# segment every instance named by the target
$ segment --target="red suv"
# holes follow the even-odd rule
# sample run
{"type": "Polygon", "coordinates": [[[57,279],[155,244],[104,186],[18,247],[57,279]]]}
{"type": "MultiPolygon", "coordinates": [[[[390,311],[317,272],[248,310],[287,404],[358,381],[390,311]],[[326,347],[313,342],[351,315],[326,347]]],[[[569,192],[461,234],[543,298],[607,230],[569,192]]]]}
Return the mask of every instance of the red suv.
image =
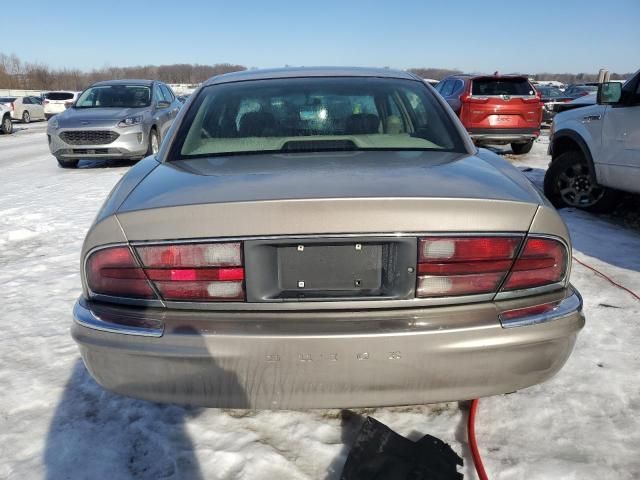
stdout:
{"type": "Polygon", "coordinates": [[[524,154],[531,150],[534,140],[539,136],[542,117],[542,106],[541,97],[525,76],[482,76],[457,75],[444,78],[435,89],[442,95],[459,117],[476,145],[495,144],[511,144],[514,154],[524,154]]]}

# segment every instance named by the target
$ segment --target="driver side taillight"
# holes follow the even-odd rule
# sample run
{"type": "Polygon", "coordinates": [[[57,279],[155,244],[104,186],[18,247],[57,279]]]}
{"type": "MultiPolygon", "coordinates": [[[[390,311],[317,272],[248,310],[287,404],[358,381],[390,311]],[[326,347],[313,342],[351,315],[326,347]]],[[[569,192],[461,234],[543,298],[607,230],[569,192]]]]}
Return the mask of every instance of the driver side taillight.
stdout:
{"type": "Polygon", "coordinates": [[[91,254],[87,260],[86,278],[88,286],[92,293],[119,297],[145,299],[158,299],[157,291],[161,299],[175,301],[243,301],[245,296],[244,291],[244,268],[242,264],[241,242],[228,243],[188,244],[147,246],[135,247],[140,263],[129,247],[121,246],[102,249],[91,254]]]}

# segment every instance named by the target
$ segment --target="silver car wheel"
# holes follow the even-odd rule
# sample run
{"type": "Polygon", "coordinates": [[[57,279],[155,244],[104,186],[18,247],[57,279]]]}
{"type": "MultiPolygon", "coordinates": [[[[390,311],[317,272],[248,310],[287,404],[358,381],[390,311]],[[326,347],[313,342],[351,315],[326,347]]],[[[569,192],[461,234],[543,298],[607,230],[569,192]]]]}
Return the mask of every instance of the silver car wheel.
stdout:
{"type": "Polygon", "coordinates": [[[23,124],[24,123],[30,123],[30,115],[28,111],[24,111],[22,117],[23,124]]]}
{"type": "Polygon", "coordinates": [[[159,141],[158,136],[156,132],[152,132],[151,137],[151,151],[154,155],[158,153],[159,147],[159,141]]]}
{"type": "Polygon", "coordinates": [[[12,133],[13,128],[12,127],[12,123],[11,119],[8,114],[3,118],[2,125],[2,130],[5,134],[9,134],[12,133]]]}

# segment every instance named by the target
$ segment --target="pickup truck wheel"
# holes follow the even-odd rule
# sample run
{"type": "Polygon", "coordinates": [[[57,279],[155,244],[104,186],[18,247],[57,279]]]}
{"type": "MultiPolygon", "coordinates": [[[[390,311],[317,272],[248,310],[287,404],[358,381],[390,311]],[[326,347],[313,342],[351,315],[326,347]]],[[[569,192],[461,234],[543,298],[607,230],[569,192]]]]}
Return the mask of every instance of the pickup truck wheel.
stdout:
{"type": "Polygon", "coordinates": [[[25,110],[22,115],[22,122],[26,124],[30,123],[30,116],[29,112],[25,110]]]}
{"type": "Polygon", "coordinates": [[[534,141],[535,140],[532,140],[526,143],[512,143],[511,146],[513,154],[519,155],[528,153],[531,151],[534,141]]]}
{"type": "Polygon", "coordinates": [[[1,123],[0,126],[0,131],[5,134],[11,134],[13,131],[13,126],[11,118],[9,114],[6,114],[3,118],[1,123]]]}
{"type": "Polygon", "coordinates": [[[557,208],[568,207],[574,207],[593,212],[600,213],[612,210],[618,202],[619,196],[617,192],[597,184],[594,176],[582,153],[578,151],[569,151],[558,156],[551,164],[545,175],[544,182],[544,190],[545,194],[557,208]]]}
{"type": "Polygon", "coordinates": [[[79,160],[67,160],[59,158],[56,157],[58,163],[60,167],[65,168],[77,168],[78,164],[79,164],[79,160]]]}

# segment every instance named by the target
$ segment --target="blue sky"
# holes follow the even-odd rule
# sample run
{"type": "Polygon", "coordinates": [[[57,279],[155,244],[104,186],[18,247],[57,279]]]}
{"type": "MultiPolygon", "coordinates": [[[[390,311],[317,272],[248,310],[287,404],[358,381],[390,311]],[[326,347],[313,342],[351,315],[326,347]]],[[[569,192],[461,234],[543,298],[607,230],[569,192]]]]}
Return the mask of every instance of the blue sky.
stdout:
{"type": "Polygon", "coordinates": [[[504,72],[596,72],[602,66],[616,72],[631,72],[640,68],[640,0],[597,1],[593,0],[531,1],[513,0],[389,1],[333,0],[189,1],[43,0],[8,1],[1,9],[3,40],[0,52],[17,54],[23,60],[43,62],[52,66],[88,69],[107,65],[118,66],[179,63],[236,63],[251,67],[275,67],[288,65],[335,65],[458,68],[465,71],[504,72]],[[27,11],[32,21],[5,21],[22,17],[27,11]]]}

